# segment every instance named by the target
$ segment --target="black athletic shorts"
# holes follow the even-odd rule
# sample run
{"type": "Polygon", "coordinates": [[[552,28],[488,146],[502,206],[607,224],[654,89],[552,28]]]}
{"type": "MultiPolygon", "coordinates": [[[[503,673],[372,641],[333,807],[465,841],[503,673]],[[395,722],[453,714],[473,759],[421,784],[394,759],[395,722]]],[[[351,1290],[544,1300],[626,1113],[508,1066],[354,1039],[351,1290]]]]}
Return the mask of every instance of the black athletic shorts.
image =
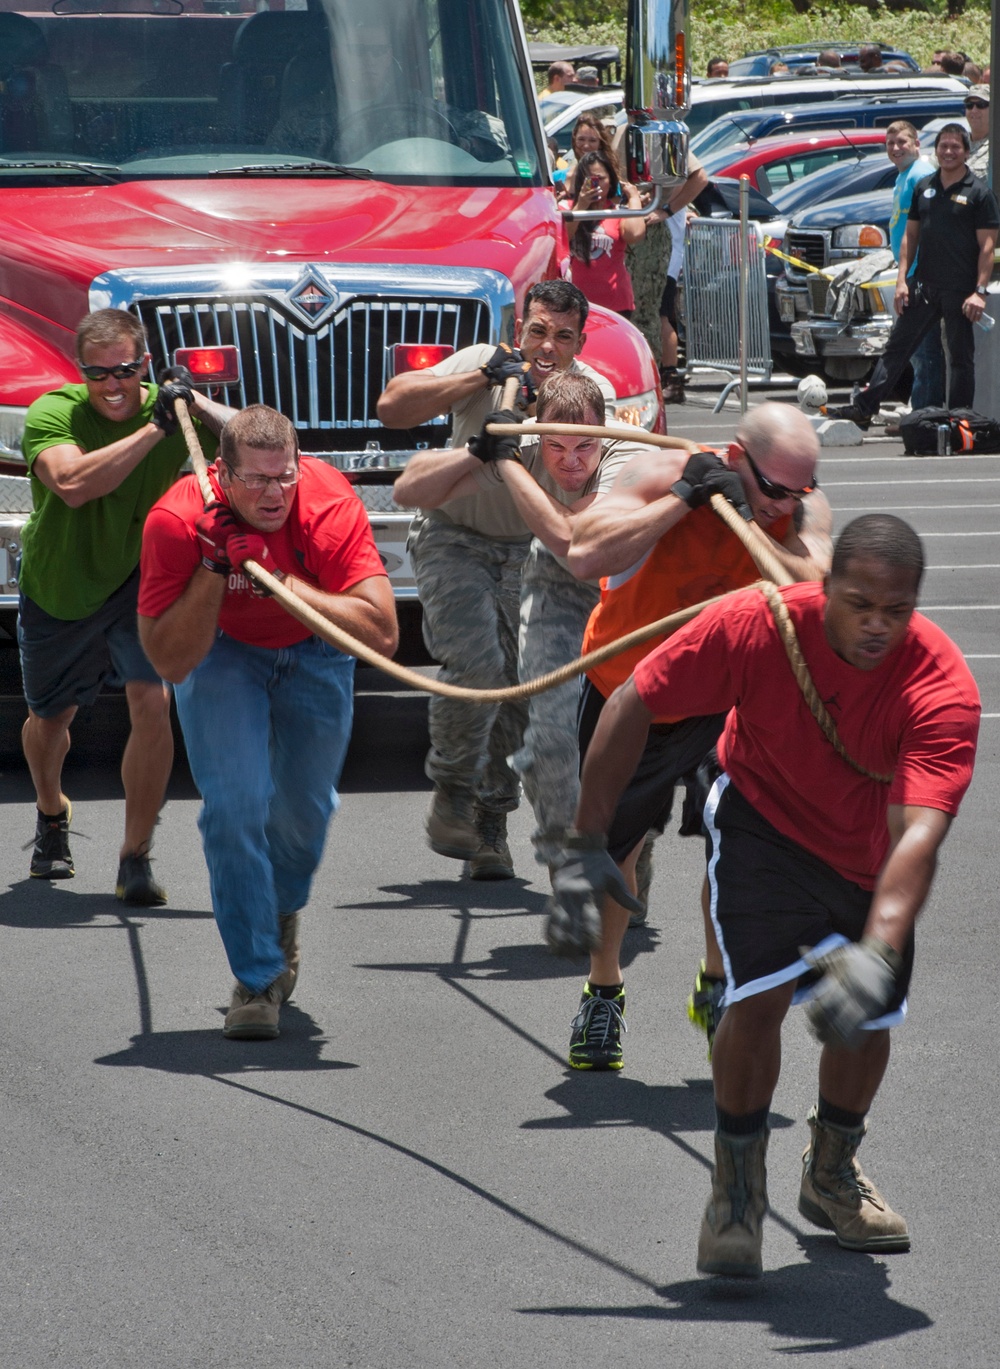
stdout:
{"type": "MultiPolygon", "coordinates": [[[[652,831],[662,834],[671,815],[675,786],[690,777],[692,785],[695,773],[720,736],[726,714],[689,718],[677,723],[652,725],[647,743],[635,772],[618,804],[608,836],[608,851],[618,864],[652,831]]],[[[589,679],[585,679],[579,707],[578,726],[581,765],[606,700],[589,679]]],[[[692,833],[701,831],[701,812],[693,810],[690,801],[686,799],[682,830],[692,833]]]]}
{"type": "Polygon", "coordinates": [[[668,276],[664,286],[659,307],[659,316],[666,317],[676,332],[677,325],[676,306],[677,285],[678,283],[676,278],[668,276]]]}
{"type": "MultiPolygon", "coordinates": [[[[726,1004],[750,997],[795,979],[799,982],[793,1002],[806,999],[818,976],[804,964],[799,948],[831,949],[845,941],[856,942],[862,938],[873,894],[840,874],[825,862],[776,830],[742,795],[723,772],[714,783],[704,807],[712,917],[723,956],[728,981],[726,1004]]],[[[884,1016],[866,1025],[873,1030],[898,1024],[906,1014],[906,994],[912,970],[914,949],[912,936],[903,956],[904,964],[894,995],[884,1016]]]]}

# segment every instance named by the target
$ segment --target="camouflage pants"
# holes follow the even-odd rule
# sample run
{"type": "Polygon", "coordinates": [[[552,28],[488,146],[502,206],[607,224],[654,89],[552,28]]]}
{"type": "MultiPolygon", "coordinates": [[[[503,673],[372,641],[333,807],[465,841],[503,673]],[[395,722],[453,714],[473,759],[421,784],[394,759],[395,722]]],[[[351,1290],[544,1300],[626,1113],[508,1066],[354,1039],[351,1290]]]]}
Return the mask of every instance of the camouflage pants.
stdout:
{"type": "MultiPolygon", "coordinates": [[[[531,836],[539,864],[551,863],[560,851],[564,829],[572,824],[579,792],[579,751],[577,735],[577,713],[582,681],[577,679],[528,700],[528,724],[522,748],[512,758],[534,812],[537,827],[531,836]]],[[[519,676],[524,682],[567,663],[579,656],[586,622],[599,599],[599,588],[576,580],[537,539],[532,543],[522,570],[519,645],[519,676]]]]}
{"type": "MultiPolygon", "coordinates": [[[[495,541],[458,526],[422,517],[411,534],[408,547],[423,611],[423,634],[427,648],[441,666],[440,680],[477,688],[492,688],[517,684],[517,631],[521,566],[529,543],[495,541]]],[[[431,696],[429,703],[430,748],[425,767],[428,777],[446,794],[473,801],[487,811],[508,812],[518,807],[520,784],[507,759],[520,745],[527,719],[527,704],[484,705],[431,696]]]]}

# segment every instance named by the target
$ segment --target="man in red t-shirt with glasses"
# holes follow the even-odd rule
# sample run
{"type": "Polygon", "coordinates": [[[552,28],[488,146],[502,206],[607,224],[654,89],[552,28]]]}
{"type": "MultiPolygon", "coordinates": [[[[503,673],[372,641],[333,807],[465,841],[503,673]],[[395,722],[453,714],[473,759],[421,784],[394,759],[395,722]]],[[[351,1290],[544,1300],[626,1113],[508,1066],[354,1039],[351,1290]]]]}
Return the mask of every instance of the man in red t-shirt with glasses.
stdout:
{"type": "Polygon", "coordinates": [[[364,507],[342,475],[316,458],[300,456],[293,424],[268,406],[253,405],[233,416],[222,430],[218,463],[208,472],[216,499],[206,508],[195,477],[182,478],[155,504],[144,526],[138,607],[140,641],[162,678],[172,682],[192,773],[204,803],[198,820],[209,871],[213,909],[236,982],[224,1027],[226,1037],[265,1039],[279,1035],[279,1011],[295,987],[299,964],[298,923],[338,800],[336,789],[352,728],[354,659],[315,636],[242,570],[244,560],[253,559],[327,620],[388,656],[398,643],[394,602],[364,507]]]}
{"type": "Polygon", "coordinates": [[[768,603],[759,589],[743,590],[704,612],[642,661],[604,707],[585,760],[575,829],[553,882],[558,934],[585,946],[594,940],[597,896],[606,892],[629,907],[629,894],[605,847],[605,833],[644,746],[653,716],[730,711],[718,747],[719,768],[705,808],[712,915],[727,971],[726,1008],[715,1039],[712,1063],[717,1117],[713,1182],[699,1241],[698,1270],[711,1275],[760,1276],[769,1105],[779,1076],[781,1023],[793,1001],[805,1000],[811,1029],[822,1043],[818,1105],[810,1114],[811,1143],[804,1155],[799,1211],[849,1249],[884,1252],[909,1248],[908,1228],[862,1173],[855,1157],[890,1051],[888,1028],[902,1020],[912,965],[914,923],[931,889],[937,854],[972,777],[980,708],[977,688],[959,650],[941,630],[914,611],[924,562],[921,541],[906,523],[879,513],[854,520],[840,536],[826,580],[780,589],[809,672],[854,767],[837,753],[808,709],[768,603]]]}

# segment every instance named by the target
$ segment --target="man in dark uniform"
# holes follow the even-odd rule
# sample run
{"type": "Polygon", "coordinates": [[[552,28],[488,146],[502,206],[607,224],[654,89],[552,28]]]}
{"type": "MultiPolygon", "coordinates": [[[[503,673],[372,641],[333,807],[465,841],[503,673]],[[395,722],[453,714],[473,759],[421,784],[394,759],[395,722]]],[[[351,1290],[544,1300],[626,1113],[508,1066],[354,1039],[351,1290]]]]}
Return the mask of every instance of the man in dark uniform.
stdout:
{"type": "Polygon", "coordinates": [[[884,398],[892,391],[908,361],[931,328],[943,318],[951,371],[948,403],[951,408],[973,408],[975,393],[974,342],[973,326],[984,313],[987,286],[991,277],[1000,211],[992,191],[968,170],[969,134],[963,126],[955,123],[942,127],[934,144],[940,169],[915,187],[900,252],[894,304],[898,318],[869,385],[855,394],[850,405],[826,411],[830,417],[850,419],[866,430],[884,398]],[[906,278],[916,257],[912,278],[906,278]]]}

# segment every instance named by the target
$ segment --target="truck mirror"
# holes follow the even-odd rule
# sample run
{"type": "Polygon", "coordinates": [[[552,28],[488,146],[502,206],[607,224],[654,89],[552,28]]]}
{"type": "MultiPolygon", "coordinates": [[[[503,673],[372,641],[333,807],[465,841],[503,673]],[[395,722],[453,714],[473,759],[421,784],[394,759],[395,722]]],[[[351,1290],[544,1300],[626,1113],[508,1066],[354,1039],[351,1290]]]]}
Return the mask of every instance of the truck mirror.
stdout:
{"type": "Polygon", "coordinates": [[[687,107],[691,90],[686,45],[687,0],[629,0],[628,17],[628,40],[625,103],[630,114],[642,112],[652,117],[682,117],[687,107]]]}
{"type": "Polygon", "coordinates": [[[632,123],[626,128],[625,147],[628,179],[634,183],[650,183],[662,186],[672,185],[687,177],[687,131],[684,124],[672,121],[647,121],[643,123],[632,123]]]}
{"type": "Polygon", "coordinates": [[[664,188],[686,178],[688,129],[683,122],[691,90],[686,45],[687,0],[628,0],[628,43],[625,100],[629,120],[625,143],[628,179],[636,183],[653,183],[664,188]]]}

